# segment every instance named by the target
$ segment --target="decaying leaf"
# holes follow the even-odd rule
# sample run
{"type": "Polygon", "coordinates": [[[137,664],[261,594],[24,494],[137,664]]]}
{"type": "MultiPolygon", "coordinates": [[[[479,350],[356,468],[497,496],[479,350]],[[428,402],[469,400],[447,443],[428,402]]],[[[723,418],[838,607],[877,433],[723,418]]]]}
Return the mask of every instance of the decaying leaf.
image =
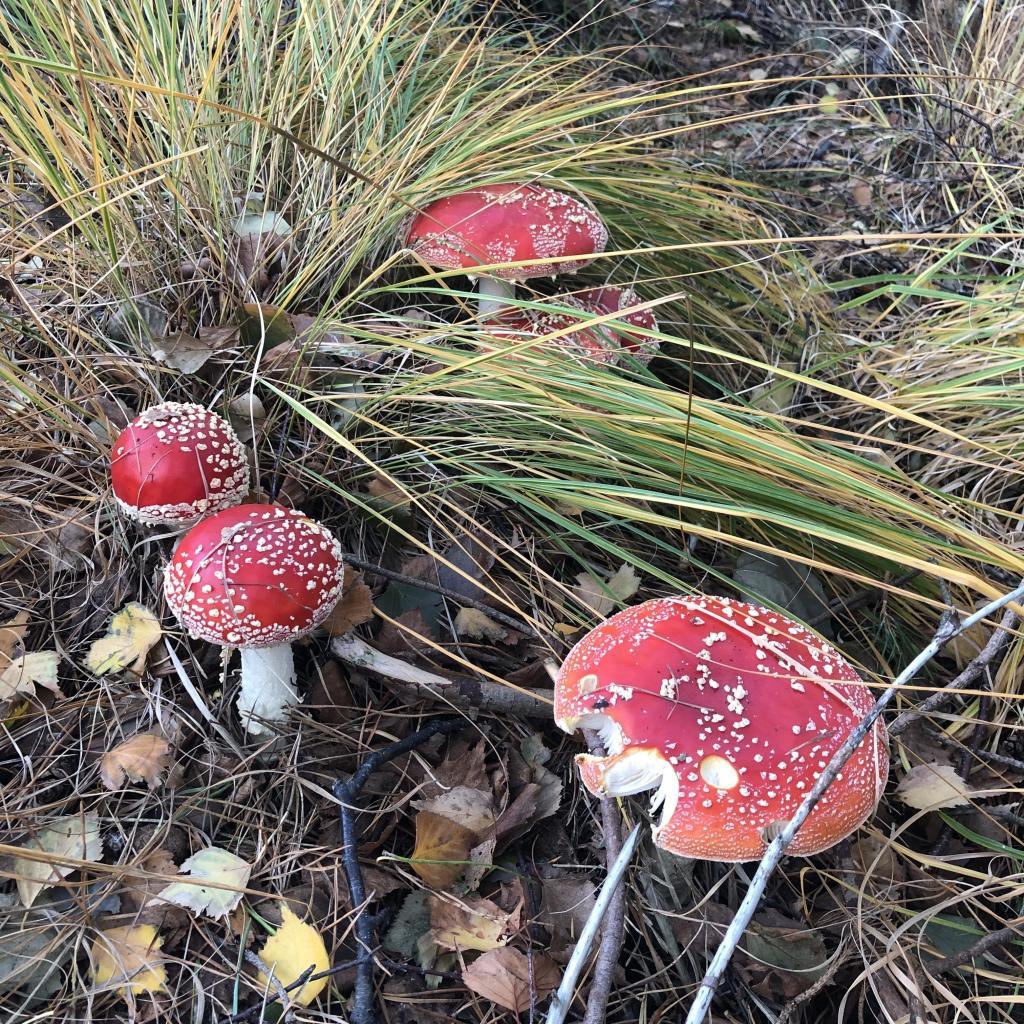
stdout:
{"type": "Polygon", "coordinates": [[[430,895],[430,912],[431,932],[434,942],[440,947],[453,950],[474,950],[485,951],[502,947],[520,926],[521,906],[509,913],[490,900],[479,898],[467,898],[462,901],[430,895]]]}
{"type": "MultiPolygon", "coordinates": [[[[273,972],[277,982],[287,988],[312,967],[314,975],[325,972],[329,966],[327,951],[322,937],[316,928],[298,918],[285,903],[281,902],[282,925],[266,942],[259,957],[273,972]]],[[[289,991],[289,998],[307,1007],[329,983],[327,977],[308,981],[298,989],[289,991]]],[[[269,979],[260,973],[259,980],[262,987],[269,987],[269,979]]]]}
{"type": "Polygon", "coordinates": [[[422,936],[430,932],[431,924],[431,916],[428,893],[424,891],[416,891],[406,896],[390,927],[381,940],[385,949],[411,959],[416,957],[418,944],[422,936]]]}
{"type": "Polygon", "coordinates": [[[933,810],[964,805],[969,802],[970,787],[957,773],[953,765],[943,764],[921,764],[913,767],[897,788],[895,794],[902,802],[916,809],[928,809],[933,810]]]}
{"type": "Polygon", "coordinates": [[[398,483],[378,472],[369,479],[366,485],[366,489],[369,495],[386,507],[394,508],[411,502],[411,497],[398,483]]]}
{"type": "Polygon", "coordinates": [[[22,844],[23,849],[52,855],[53,860],[18,857],[13,858],[13,871],[22,905],[31,907],[39,894],[79,868],[78,864],[61,862],[66,858],[75,861],[97,862],[103,855],[98,816],[93,812],[82,815],[70,815],[59,819],[39,830],[36,836],[22,844]]]}
{"type": "Polygon", "coordinates": [[[217,847],[209,847],[198,852],[183,862],[178,870],[182,874],[189,873],[192,880],[173,883],[161,890],[157,898],[191,910],[198,914],[204,913],[213,918],[227,916],[240,902],[252,869],[250,864],[225,850],[217,847]]]}
{"type": "Polygon", "coordinates": [[[459,785],[482,790],[489,789],[485,764],[487,744],[486,739],[481,738],[474,743],[461,739],[450,740],[443,762],[429,771],[428,778],[421,791],[422,797],[426,799],[437,796],[459,785]]]}
{"type": "Polygon", "coordinates": [[[451,885],[463,874],[470,850],[476,842],[476,834],[471,830],[439,814],[420,810],[416,816],[416,845],[410,862],[413,869],[425,883],[436,889],[443,889],[451,885]]]}
{"type": "Polygon", "coordinates": [[[560,972],[553,960],[542,954],[533,954],[531,964],[525,954],[514,948],[507,946],[484,953],[463,971],[463,984],[473,992],[515,1013],[524,1013],[531,1006],[531,986],[534,999],[539,1003],[556,988],[560,980],[560,972]]]}
{"type": "Polygon", "coordinates": [[[45,651],[24,654],[9,662],[0,673],[0,701],[10,699],[18,694],[33,695],[37,686],[41,686],[51,691],[57,695],[61,695],[57,680],[57,669],[59,657],[55,651],[45,651]]]}
{"type": "Polygon", "coordinates": [[[154,359],[187,375],[197,373],[213,355],[216,347],[209,338],[198,338],[186,331],[178,331],[154,342],[151,347],[151,353],[154,359]]]}
{"type": "Polygon", "coordinates": [[[133,601],[113,615],[107,635],[92,643],[87,659],[88,668],[98,676],[125,669],[137,676],[143,673],[148,652],[160,639],[162,632],[159,621],[151,610],[139,603],[133,601]]]}
{"type": "Polygon", "coordinates": [[[63,982],[64,964],[73,954],[74,944],[67,941],[58,929],[50,925],[35,911],[20,913],[13,909],[15,901],[14,895],[0,894],[0,996],[17,991],[34,1003],[46,1001],[56,994],[63,982]]]}
{"type": "Polygon", "coordinates": [[[573,589],[573,593],[578,601],[599,616],[605,616],[612,612],[621,603],[635,596],[640,587],[640,579],[634,568],[624,563],[618,570],[603,582],[587,571],[576,575],[577,584],[573,589]]]}
{"type": "Polygon", "coordinates": [[[92,945],[93,980],[97,986],[113,985],[124,996],[164,991],[167,980],[164,955],[161,950],[163,940],[152,925],[143,924],[108,929],[99,933],[92,945]]]}
{"type": "Polygon", "coordinates": [[[820,621],[828,612],[829,604],[827,595],[821,582],[812,569],[804,564],[770,553],[745,551],[738,556],[732,578],[756,602],[760,600],[773,604],[789,612],[796,618],[806,622],[816,622],[816,627],[825,635],[829,635],[828,621],[820,621]]]}
{"type": "Polygon", "coordinates": [[[800,922],[790,919],[775,911],[765,911],[755,916],[744,938],[745,955],[737,964],[738,970],[756,992],[765,997],[775,999],[791,999],[812,987],[827,970],[828,954],[821,934],[800,922]]]}
{"type": "Polygon", "coordinates": [[[342,596],[324,623],[325,630],[332,636],[339,636],[348,633],[357,626],[369,621],[373,616],[373,601],[372,592],[363,579],[361,574],[346,565],[344,573],[342,596]]]}
{"type": "Polygon", "coordinates": [[[488,831],[495,824],[495,818],[492,793],[488,790],[478,789],[466,786],[456,786],[446,792],[426,800],[413,801],[413,805],[419,809],[443,816],[460,825],[479,836],[488,831]]]}
{"type": "Polygon", "coordinates": [[[478,890],[484,877],[493,866],[493,858],[496,846],[496,841],[493,837],[487,839],[470,849],[468,857],[468,865],[465,870],[462,881],[453,890],[462,893],[468,893],[478,890]]]}
{"type": "Polygon", "coordinates": [[[506,639],[509,634],[508,629],[493,620],[484,612],[472,607],[462,607],[455,617],[455,629],[460,636],[468,638],[496,642],[500,642],[506,639]]]}
{"type": "Polygon", "coordinates": [[[537,921],[552,930],[551,951],[562,952],[568,944],[576,941],[594,906],[596,899],[595,885],[587,879],[569,876],[544,879],[537,921]]]}
{"type": "Polygon", "coordinates": [[[113,791],[123,788],[127,782],[146,782],[152,790],[160,784],[162,774],[167,767],[170,744],[161,736],[150,734],[138,734],[121,743],[103,755],[100,764],[100,776],[105,786],[113,791]]]}
{"type": "Polygon", "coordinates": [[[6,668],[12,660],[15,648],[23,642],[26,633],[29,620],[28,612],[20,611],[11,619],[0,626],[0,670],[6,668]]]}

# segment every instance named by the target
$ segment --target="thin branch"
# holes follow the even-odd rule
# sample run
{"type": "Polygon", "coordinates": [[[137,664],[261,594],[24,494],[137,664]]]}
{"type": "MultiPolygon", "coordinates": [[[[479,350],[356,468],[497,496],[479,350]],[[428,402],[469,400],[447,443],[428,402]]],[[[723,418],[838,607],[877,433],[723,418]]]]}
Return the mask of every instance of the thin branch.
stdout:
{"type": "Polygon", "coordinates": [[[374,919],[367,911],[368,900],[358,857],[358,832],[355,821],[355,812],[359,809],[357,800],[370,776],[386,763],[417,748],[434,736],[447,735],[466,726],[464,718],[435,720],[416,732],[371,754],[348,780],[335,782],[331,790],[338,801],[342,838],[341,852],[353,908],[356,915],[354,927],[358,954],[353,996],[349,1019],[350,1024],[376,1024],[378,1018],[374,1004],[374,919]]]}
{"type": "Polygon", "coordinates": [[[250,950],[245,950],[243,954],[246,961],[262,973],[268,980],[268,984],[276,990],[276,997],[282,1004],[283,1008],[282,1021],[287,1022],[293,1020],[286,991],[281,982],[276,976],[272,968],[263,962],[257,954],[250,950]]]}
{"type": "Polygon", "coordinates": [[[933,976],[938,976],[965,965],[975,957],[981,955],[997,946],[1022,938],[1022,927],[1024,919],[1020,919],[1013,924],[983,936],[970,946],[952,955],[932,961],[925,965],[926,972],[933,976]]]}
{"type": "Polygon", "coordinates": [[[553,694],[550,690],[532,690],[466,677],[450,678],[436,674],[379,651],[353,633],[332,639],[331,650],[335,656],[348,663],[406,685],[403,689],[410,690],[416,698],[426,700],[443,700],[452,708],[492,711],[535,718],[550,719],[553,694]]]}
{"type": "Polygon", "coordinates": [[[944,617],[931,642],[911,662],[878,699],[870,711],[833,756],[785,828],[769,845],[726,933],[707,970],[684,1024],[702,1024],[708,1012],[717,987],[761,899],[771,875],[782,859],[786,849],[821,798],[896,694],[948,641],[1000,609],[1024,596],[1024,581],[1012,591],[995,600],[958,624],[944,617]]]}

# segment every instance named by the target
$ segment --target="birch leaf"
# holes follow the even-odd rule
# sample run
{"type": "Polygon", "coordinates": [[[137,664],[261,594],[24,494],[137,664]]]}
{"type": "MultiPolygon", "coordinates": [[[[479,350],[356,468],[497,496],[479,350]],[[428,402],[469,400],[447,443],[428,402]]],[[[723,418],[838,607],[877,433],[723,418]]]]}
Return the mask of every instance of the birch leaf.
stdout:
{"type": "Polygon", "coordinates": [[[576,578],[577,584],[573,589],[573,594],[580,603],[592,609],[597,615],[604,616],[613,611],[618,604],[634,597],[640,587],[640,579],[634,568],[624,563],[618,570],[603,582],[589,572],[579,573],[576,578]]]}
{"type": "Polygon", "coordinates": [[[454,883],[464,871],[470,848],[475,844],[476,836],[473,831],[441,815],[428,811],[419,811],[416,816],[416,845],[409,865],[427,884],[436,889],[442,889],[454,883]]]}
{"type": "Polygon", "coordinates": [[[148,652],[160,639],[162,632],[159,621],[150,609],[139,603],[133,601],[113,615],[107,635],[92,643],[87,659],[88,668],[96,675],[103,675],[126,669],[138,677],[143,673],[148,652]]]}
{"type": "Polygon", "coordinates": [[[10,661],[0,674],[0,700],[8,700],[20,693],[32,696],[37,686],[41,686],[60,696],[61,692],[57,680],[58,654],[52,650],[33,653],[27,653],[10,661]]]}
{"type": "Polygon", "coordinates": [[[181,864],[179,873],[189,873],[192,880],[173,883],[162,890],[157,898],[214,918],[226,916],[237,906],[248,883],[252,868],[250,864],[221,848],[210,847],[196,853],[181,864]]]}
{"type": "Polygon", "coordinates": [[[959,776],[952,765],[942,764],[921,764],[915,766],[900,783],[895,794],[902,802],[914,808],[934,810],[964,805],[969,802],[970,789],[966,782],[959,776]]]}
{"type": "Polygon", "coordinates": [[[523,1013],[531,1007],[531,987],[539,1003],[559,984],[560,974],[557,966],[549,957],[539,954],[532,956],[532,966],[524,954],[515,948],[508,946],[486,952],[464,970],[463,984],[473,992],[515,1013],[523,1013]]]}
{"type": "Polygon", "coordinates": [[[72,815],[58,819],[38,832],[37,836],[22,844],[22,848],[54,855],[53,861],[14,857],[13,870],[20,899],[25,907],[31,907],[38,895],[78,869],[78,865],[62,863],[63,859],[94,862],[100,859],[102,852],[98,815],[91,812],[84,815],[72,815]]]}
{"type": "MultiPolygon", "coordinates": [[[[313,926],[299,919],[283,901],[281,907],[282,924],[275,934],[268,939],[261,952],[260,958],[272,971],[277,981],[286,988],[297,980],[312,966],[315,975],[329,970],[329,960],[322,936],[313,926]]],[[[289,990],[289,997],[300,1005],[308,1006],[326,986],[329,979],[325,977],[314,981],[307,981],[299,990],[289,990]]],[[[269,979],[261,973],[258,978],[262,987],[269,986],[269,979]]]]}
{"type": "Polygon", "coordinates": [[[111,928],[100,933],[92,944],[93,980],[97,986],[105,986],[111,983],[124,996],[164,991],[167,980],[164,956],[161,951],[163,941],[152,924],[111,928]]]}

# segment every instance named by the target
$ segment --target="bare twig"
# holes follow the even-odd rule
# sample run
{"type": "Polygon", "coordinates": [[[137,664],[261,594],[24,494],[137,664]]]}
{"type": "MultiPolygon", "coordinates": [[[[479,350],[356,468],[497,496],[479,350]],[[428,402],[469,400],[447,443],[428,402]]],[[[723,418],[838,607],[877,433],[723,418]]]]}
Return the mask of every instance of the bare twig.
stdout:
{"type": "Polygon", "coordinates": [[[492,711],[535,718],[550,719],[553,694],[551,690],[533,690],[465,677],[452,678],[441,676],[379,651],[352,633],[332,639],[331,650],[341,660],[394,681],[406,684],[418,699],[442,700],[453,708],[492,711]]]}
{"type": "Polygon", "coordinates": [[[1024,917],[1003,928],[983,936],[970,946],[952,955],[932,961],[925,965],[926,972],[933,976],[941,975],[964,965],[974,958],[1002,944],[1024,937],[1024,917]]]}
{"type": "Polygon", "coordinates": [[[786,849],[823,795],[899,690],[954,637],[1000,609],[1024,596],[1024,582],[1014,590],[991,602],[973,615],[956,624],[944,617],[931,642],[920,652],[877,700],[872,709],[852,732],[833,757],[784,829],[769,845],[727,931],[706,972],[684,1024],[702,1024],[707,1014],[717,987],[760,901],[771,875],[781,860],[786,849]]]}
{"type": "Polygon", "coordinates": [[[1000,654],[1011,638],[1012,632],[1018,621],[1018,614],[1012,610],[1006,610],[1000,623],[978,655],[952,680],[941,690],[932,694],[917,706],[899,715],[889,727],[890,735],[898,736],[917,719],[936,710],[952,698],[956,691],[967,687],[986,670],[995,658],[1000,654]]]}
{"type": "Polygon", "coordinates": [[[272,968],[263,962],[257,954],[250,950],[245,950],[243,954],[246,961],[252,966],[258,969],[268,980],[268,984],[275,989],[277,998],[284,1008],[281,1020],[287,1022],[293,1019],[286,991],[281,982],[276,976],[272,968]]]}
{"type": "Polygon", "coordinates": [[[358,858],[358,832],[355,821],[355,813],[358,809],[357,801],[369,777],[386,763],[417,748],[434,736],[450,734],[465,726],[465,719],[436,719],[416,732],[377,751],[368,757],[348,780],[335,782],[331,790],[338,801],[342,838],[341,852],[353,908],[356,915],[354,926],[358,956],[352,1003],[349,1019],[350,1024],[375,1024],[378,1019],[373,1000],[374,920],[367,910],[368,899],[358,858]]]}

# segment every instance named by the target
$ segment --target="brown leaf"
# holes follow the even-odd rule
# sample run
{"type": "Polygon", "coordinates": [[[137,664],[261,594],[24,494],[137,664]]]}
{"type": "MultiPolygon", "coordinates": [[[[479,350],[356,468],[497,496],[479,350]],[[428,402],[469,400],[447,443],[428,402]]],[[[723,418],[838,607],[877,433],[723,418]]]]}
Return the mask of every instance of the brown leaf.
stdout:
{"type": "Polygon", "coordinates": [[[560,972],[556,964],[547,956],[536,954],[532,957],[532,966],[524,954],[516,949],[507,946],[484,953],[463,971],[463,983],[471,991],[515,1013],[523,1013],[531,1007],[531,994],[538,1003],[556,988],[560,980],[560,972]],[[532,969],[533,992],[531,993],[531,965],[532,969]]]}
{"type": "Polygon", "coordinates": [[[489,838],[471,849],[468,856],[469,864],[466,868],[462,882],[459,891],[470,892],[478,890],[484,877],[493,865],[493,857],[497,841],[493,838],[489,838]]]}
{"type": "Polygon", "coordinates": [[[345,675],[340,665],[332,660],[323,663],[315,675],[308,691],[307,704],[317,709],[317,717],[319,721],[329,724],[339,725],[350,721],[352,716],[351,710],[354,705],[354,698],[345,675]]]}
{"type": "Polygon", "coordinates": [[[495,824],[493,796],[490,790],[477,789],[467,786],[457,786],[430,799],[414,801],[412,805],[423,810],[446,817],[474,833],[478,837],[489,831],[495,824]]]}
{"type": "Polygon", "coordinates": [[[167,769],[170,744],[161,736],[150,734],[138,734],[121,743],[103,755],[100,764],[100,776],[105,786],[112,792],[123,788],[127,782],[146,782],[152,790],[160,784],[162,773],[167,769]]]}
{"type": "Polygon", "coordinates": [[[432,938],[437,945],[452,950],[475,950],[484,951],[502,947],[518,929],[521,915],[519,907],[511,913],[507,913],[490,900],[478,898],[468,898],[462,901],[430,895],[430,917],[432,938]]]}
{"type": "Polygon", "coordinates": [[[416,816],[416,844],[411,860],[411,867],[427,884],[436,889],[443,889],[453,884],[464,873],[469,852],[476,841],[475,833],[446,817],[427,811],[419,811],[416,816]]]}
{"type": "Polygon", "coordinates": [[[342,596],[324,623],[325,630],[332,636],[339,636],[350,632],[357,626],[369,621],[373,616],[373,599],[371,590],[365,583],[361,574],[347,566],[345,566],[342,596]]]}
{"type": "Polygon", "coordinates": [[[29,620],[28,612],[19,611],[13,618],[0,627],[0,671],[7,667],[13,659],[13,653],[16,647],[24,640],[29,620]]]}
{"type": "Polygon", "coordinates": [[[496,642],[501,642],[507,639],[509,631],[503,626],[496,622],[478,609],[470,607],[462,607],[455,617],[455,628],[460,637],[496,642]]]}
{"type": "Polygon", "coordinates": [[[548,927],[552,933],[552,951],[561,952],[570,942],[575,942],[596,901],[595,885],[587,879],[570,876],[561,877],[544,879],[539,910],[537,917],[538,922],[548,927]]]}
{"type": "Polygon", "coordinates": [[[420,609],[411,609],[394,618],[394,622],[386,621],[377,638],[377,648],[387,654],[408,656],[417,652],[430,649],[430,644],[425,641],[435,639],[434,632],[424,619],[420,609]]]}
{"type": "Polygon", "coordinates": [[[539,803],[543,794],[542,786],[529,782],[499,816],[494,829],[494,837],[504,843],[524,834],[543,816],[538,813],[539,803]]]}
{"type": "Polygon", "coordinates": [[[396,482],[377,472],[367,483],[366,489],[370,496],[388,507],[395,507],[407,504],[411,499],[404,489],[396,482]]]}
{"type": "Polygon", "coordinates": [[[208,340],[196,337],[186,332],[180,331],[153,341],[150,351],[154,359],[187,375],[197,373],[214,354],[215,346],[208,340]]]}
{"type": "Polygon", "coordinates": [[[424,799],[435,797],[459,785],[483,790],[490,789],[485,768],[486,740],[481,738],[474,744],[462,739],[457,739],[450,741],[444,760],[437,766],[428,772],[429,781],[424,784],[420,792],[424,799]]]}

